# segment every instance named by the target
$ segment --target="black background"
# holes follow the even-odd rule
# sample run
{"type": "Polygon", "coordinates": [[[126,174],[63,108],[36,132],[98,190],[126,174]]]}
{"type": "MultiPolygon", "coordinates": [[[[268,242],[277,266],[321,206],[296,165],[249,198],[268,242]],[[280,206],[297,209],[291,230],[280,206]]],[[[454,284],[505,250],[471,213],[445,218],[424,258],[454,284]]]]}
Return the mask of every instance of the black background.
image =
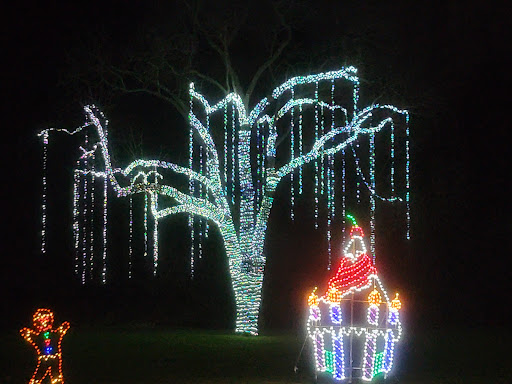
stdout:
{"type": "MultiPolygon", "coordinates": [[[[413,100],[399,107],[411,108],[412,240],[404,244],[391,236],[382,236],[377,265],[392,291],[402,291],[407,327],[429,328],[472,327],[505,325],[510,273],[507,262],[510,257],[509,184],[509,106],[510,37],[503,9],[487,4],[453,2],[417,2],[358,2],[333,6],[317,2],[305,3],[312,13],[295,31],[290,49],[315,50],[317,46],[363,28],[387,33],[368,33],[367,38],[375,44],[367,54],[372,70],[359,69],[362,79],[369,73],[406,78],[410,86],[403,97],[413,100]]],[[[191,282],[185,274],[184,218],[168,225],[167,250],[162,253],[164,276],[154,281],[146,278],[127,285],[115,279],[106,287],[80,287],[72,273],[71,232],[65,224],[68,207],[59,206],[59,196],[70,201],[72,156],[56,149],[50,163],[63,165],[48,182],[56,197],[49,209],[65,222],[50,222],[49,255],[39,255],[42,144],[35,134],[48,126],[72,128],[83,123],[80,102],[70,99],[66,84],[58,83],[70,69],[67,59],[70,52],[90,37],[89,31],[98,25],[107,30],[114,45],[132,37],[137,24],[151,18],[155,11],[145,2],[53,5],[16,2],[2,12],[2,216],[0,278],[2,324],[8,329],[18,329],[40,305],[50,305],[74,323],[149,321],[166,324],[227,328],[234,317],[225,263],[218,245],[210,244],[196,280],[191,282]]],[[[327,276],[321,233],[313,231],[310,206],[299,203],[299,222],[290,226],[285,209],[276,204],[271,216],[267,241],[268,260],[263,309],[265,329],[297,329],[309,289],[327,276]]],[[[186,162],[186,123],[167,106],[150,99],[130,99],[110,118],[113,131],[128,119],[148,130],[148,141],[170,142],[168,151],[178,151],[177,161],[186,162]]],[[[248,50],[250,44],[240,44],[233,52],[245,74],[244,59],[255,53],[248,50]]],[[[265,19],[256,19],[259,26],[265,29],[265,19]]],[[[382,99],[396,104],[403,101],[389,100],[384,93],[382,99]]],[[[54,149],[67,143],[54,141],[54,149]]],[[[278,84],[268,84],[269,91],[278,84]]],[[[364,80],[361,86],[364,100],[364,80]]]]}

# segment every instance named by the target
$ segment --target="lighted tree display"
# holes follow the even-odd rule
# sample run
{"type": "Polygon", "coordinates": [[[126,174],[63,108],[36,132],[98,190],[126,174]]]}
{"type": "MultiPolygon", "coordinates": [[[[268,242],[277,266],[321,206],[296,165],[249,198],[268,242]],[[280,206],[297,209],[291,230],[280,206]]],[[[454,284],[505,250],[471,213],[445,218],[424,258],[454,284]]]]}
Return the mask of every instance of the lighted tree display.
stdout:
{"type": "MultiPolygon", "coordinates": [[[[303,193],[304,174],[302,168],[309,163],[314,163],[315,216],[318,222],[319,195],[327,195],[328,221],[328,241],[337,206],[341,205],[341,217],[345,216],[347,188],[345,183],[346,155],[351,154],[360,185],[369,191],[368,206],[371,218],[371,252],[374,246],[375,212],[376,200],[404,201],[409,215],[409,194],[408,113],[389,105],[372,105],[362,109],[357,106],[359,83],[354,66],[335,71],[292,78],[276,88],[269,97],[262,100],[249,112],[246,103],[237,93],[231,93],[213,106],[191,84],[189,122],[191,128],[189,146],[189,167],[159,160],[137,159],[122,170],[112,163],[108,132],[108,121],[94,105],[85,107],[86,123],[74,131],[56,130],[70,134],[82,134],[86,140],[75,171],[74,226],[76,257],[76,271],[85,283],[86,270],[93,268],[94,229],[88,217],[99,207],[103,212],[101,271],[103,282],[107,275],[107,188],[112,187],[117,197],[131,198],[135,194],[145,194],[144,240],[148,241],[148,217],[153,217],[153,261],[155,274],[158,266],[158,222],[166,217],[182,213],[188,214],[192,236],[191,269],[193,274],[195,258],[202,253],[202,242],[212,223],[218,227],[224,243],[236,304],[236,331],[258,334],[258,318],[266,258],[264,247],[267,224],[278,184],[290,175],[291,181],[291,212],[293,218],[295,197],[303,193]],[[385,132],[389,176],[388,199],[376,193],[376,135],[385,132]],[[188,192],[174,187],[172,173],[184,175],[189,179],[188,192]],[[94,203],[95,177],[103,180],[103,204],[94,203]],[[394,156],[397,145],[403,146],[403,156],[394,156]],[[341,190],[340,203],[336,205],[335,190],[341,190]],[[223,142],[213,134],[223,130],[223,142]],[[85,234],[84,220],[88,220],[89,235],[85,234]],[[339,172],[335,172],[335,162],[340,162],[339,172]],[[82,203],[85,195],[88,204],[82,203]]],[[[45,145],[45,165],[49,135],[53,128],[41,132],[45,145]]],[[[130,258],[132,251],[132,214],[130,210],[130,258]]],[[[46,245],[46,229],[43,227],[43,252],[46,245]]],[[[43,203],[43,223],[46,223],[46,207],[43,203]]],[[[46,194],[46,177],[43,181],[46,194]]]]}

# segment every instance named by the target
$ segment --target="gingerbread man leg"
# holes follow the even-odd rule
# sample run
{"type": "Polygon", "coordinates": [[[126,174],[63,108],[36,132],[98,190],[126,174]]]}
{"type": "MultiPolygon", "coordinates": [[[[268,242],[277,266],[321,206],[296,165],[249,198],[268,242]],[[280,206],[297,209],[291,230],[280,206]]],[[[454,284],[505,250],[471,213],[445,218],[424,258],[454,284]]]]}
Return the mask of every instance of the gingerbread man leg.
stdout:
{"type": "Polygon", "coordinates": [[[38,384],[42,383],[42,382],[49,372],[51,378],[51,365],[49,365],[47,361],[42,361],[39,358],[38,363],[38,364],[32,378],[29,383],[32,384],[38,384]]]}
{"type": "Polygon", "coordinates": [[[49,374],[51,382],[51,384],[63,384],[63,378],[62,373],[60,369],[61,365],[59,356],[48,360],[49,366],[47,371],[49,374]]]}
{"type": "Polygon", "coordinates": [[[51,383],[54,384],[63,384],[64,382],[62,372],[62,366],[60,357],[56,359],[52,365],[53,370],[52,371],[51,375],[52,380],[51,383]]]}

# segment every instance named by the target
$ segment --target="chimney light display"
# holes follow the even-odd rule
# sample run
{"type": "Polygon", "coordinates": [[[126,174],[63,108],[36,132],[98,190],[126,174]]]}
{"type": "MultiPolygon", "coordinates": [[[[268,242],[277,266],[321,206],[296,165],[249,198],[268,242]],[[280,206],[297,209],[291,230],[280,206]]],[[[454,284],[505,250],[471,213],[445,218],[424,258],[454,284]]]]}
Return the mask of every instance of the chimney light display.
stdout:
{"type": "Polygon", "coordinates": [[[395,344],[400,340],[402,332],[400,317],[401,303],[396,292],[395,298],[391,301],[378,275],[376,268],[366,249],[363,231],[352,216],[348,215],[353,223],[350,233],[350,238],[346,245],[337,271],[329,281],[325,293],[321,296],[317,295],[318,287],[308,296],[309,316],[307,322],[307,333],[312,343],[314,359],[317,373],[328,376],[339,382],[357,380],[371,381],[375,378],[390,373],[393,366],[395,344]]]}

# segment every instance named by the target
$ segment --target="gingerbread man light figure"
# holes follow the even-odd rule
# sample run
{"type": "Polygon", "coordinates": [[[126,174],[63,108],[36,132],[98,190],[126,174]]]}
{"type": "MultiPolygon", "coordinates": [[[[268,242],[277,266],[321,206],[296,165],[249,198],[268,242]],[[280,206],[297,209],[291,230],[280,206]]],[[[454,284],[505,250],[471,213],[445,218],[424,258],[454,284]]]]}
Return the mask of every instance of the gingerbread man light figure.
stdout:
{"type": "Polygon", "coordinates": [[[54,318],[53,312],[48,309],[38,309],[33,316],[33,321],[34,329],[24,328],[20,330],[21,335],[34,346],[38,355],[37,360],[37,365],[29,384],[41,384],[48,374],[52,384],[64,384],[62,372],[62,358],[61,345],[62,339],[70,326],[69,322],[64,322],[59,328],[52,329],[54,318]]]}

